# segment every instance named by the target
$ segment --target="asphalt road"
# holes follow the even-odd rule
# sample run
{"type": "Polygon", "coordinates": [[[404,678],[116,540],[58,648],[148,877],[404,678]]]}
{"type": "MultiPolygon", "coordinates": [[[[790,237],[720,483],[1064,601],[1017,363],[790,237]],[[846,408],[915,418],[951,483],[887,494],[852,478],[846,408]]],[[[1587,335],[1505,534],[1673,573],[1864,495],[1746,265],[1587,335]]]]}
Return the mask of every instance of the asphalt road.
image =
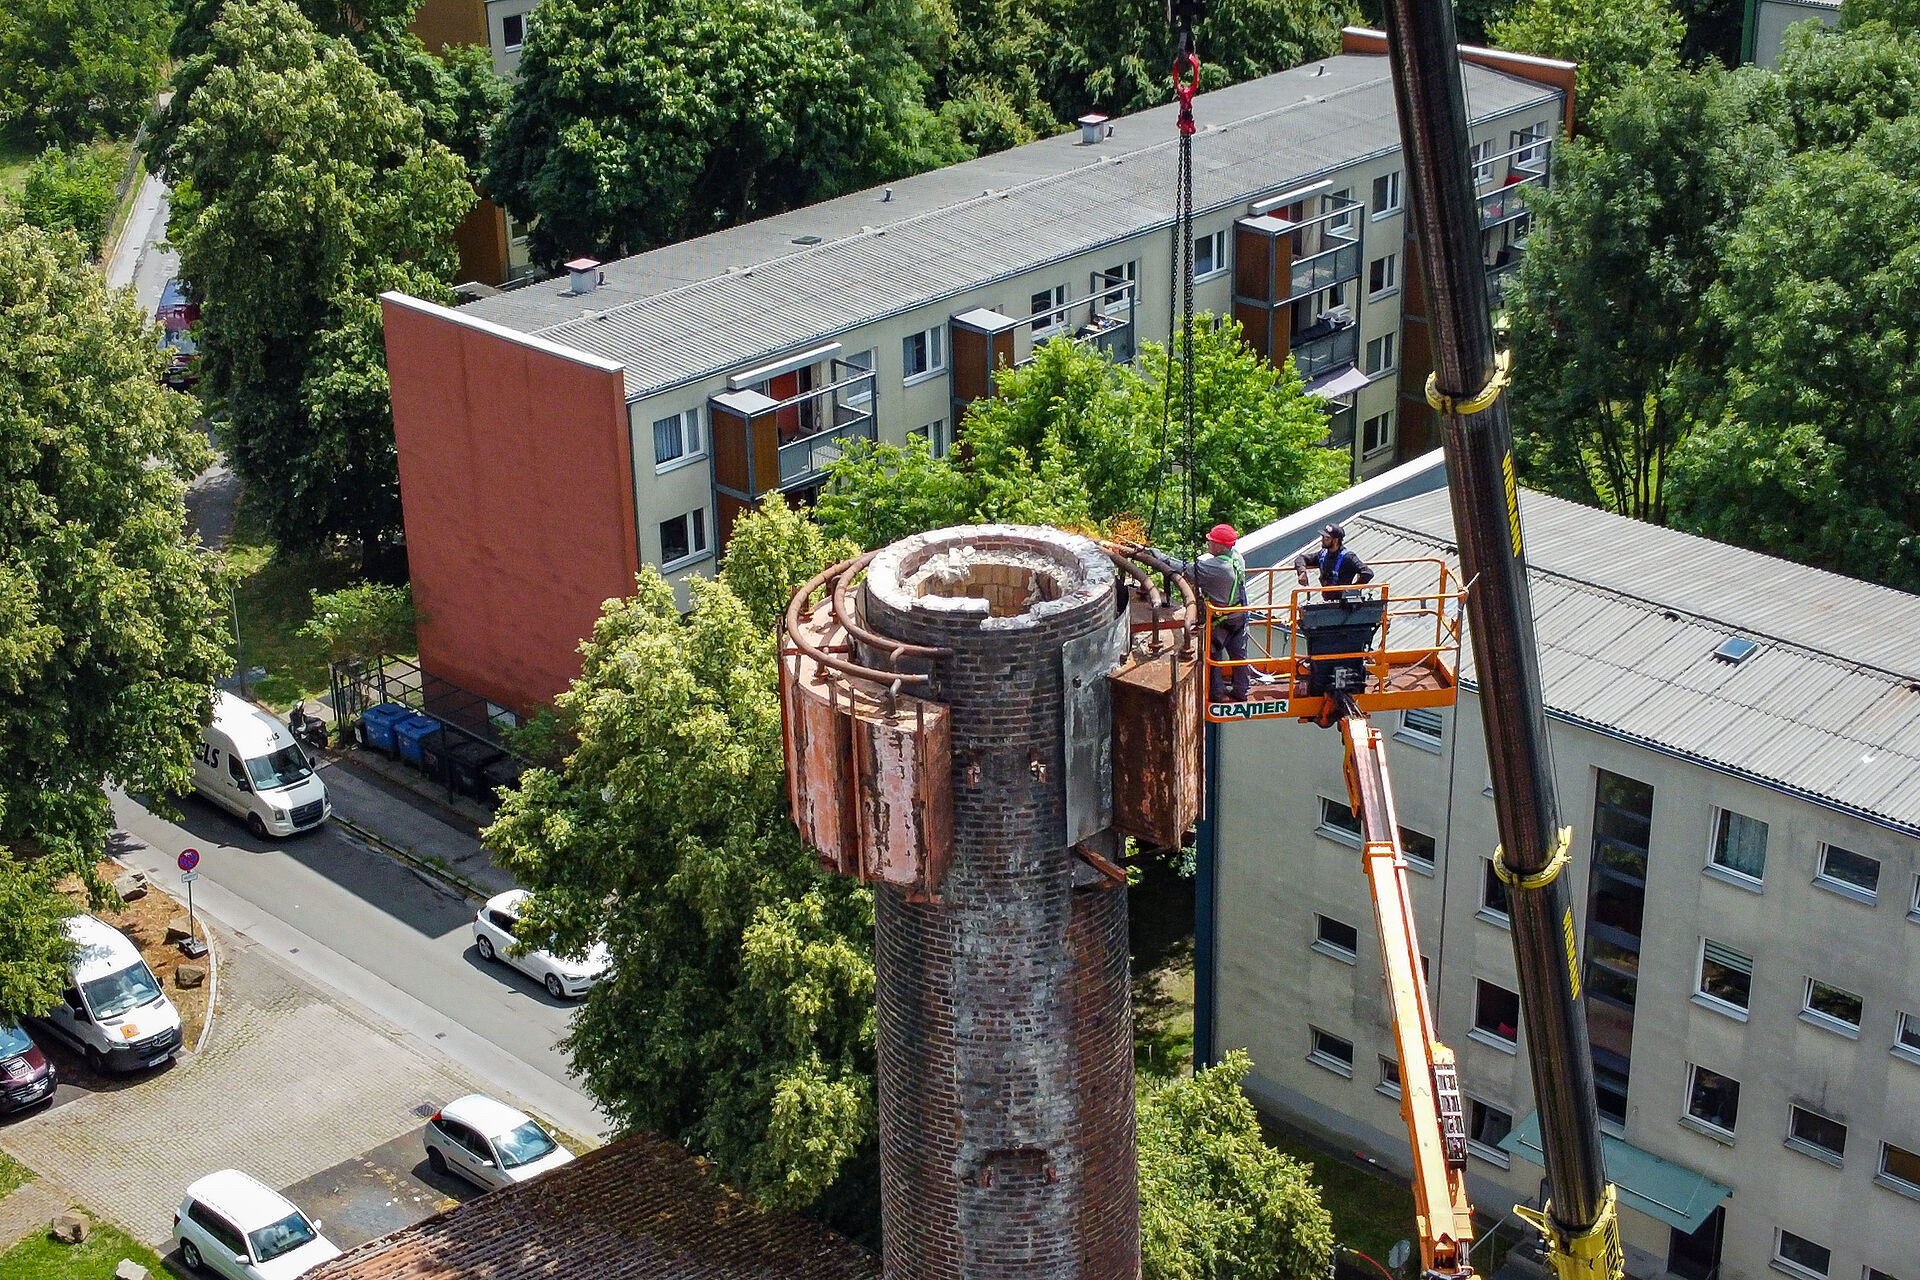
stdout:
{"type": "Polygon", "coordinates": [[[189,845],[199,850],[197,903],[224,927],[243,931],[306,971],[436,1046],[563,1128],[596,1137],[606,1126],[573,1081],[558,1042],[568,1029],[574,1005],[552,999],[536,981],[504,965],[484,963],[473,949],[470,925],[477,905],[355,840],[331,824],[301,836],[256,842],[236,820],[195,796],[181,799],[182,821],[168,822],[128,797],[115,795],[116,856],[179,891],[178,853],[189,845]]]}

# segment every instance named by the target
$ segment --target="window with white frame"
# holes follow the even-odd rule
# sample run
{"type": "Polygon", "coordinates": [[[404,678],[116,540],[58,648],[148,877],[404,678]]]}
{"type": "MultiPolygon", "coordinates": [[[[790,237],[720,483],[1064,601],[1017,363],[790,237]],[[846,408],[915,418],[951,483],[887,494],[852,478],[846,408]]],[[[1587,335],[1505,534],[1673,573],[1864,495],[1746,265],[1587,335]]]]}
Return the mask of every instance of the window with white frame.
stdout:
{"type": "Polygon", "coordinates": [[[1510,903],[1507,885],[1500,877],[1492,859],[1483,859],[1482,905],[1478,914],[1484,917],[1497,917],[1496,923],[1510,923],[1510,903]]]}
{"type": "Polygon", "coordinates": [[[1471,1153],[1503,1168],[1509,1167],[1510,1157],[1499,1145],[1511,1132],[1513,1120],[1510,1112],[1477,1099],[1468,1098],[1468,1148],[1471,1153]]]}
{"type": "Polygon", "coordinates": [[[697,508],[691,511],[661,522],[659,526],[661,553],[661,568],[671,568],[680,563],[704,555],[707,550],[706,513],[705,508],[697,508]]]}
{"type": "Polygon", "coordinates": [[[908,435],[926,440],[930,456],[938,458],[946,455],[950,447],[945,418],[910,430],[908,435]]]}
{"type": "Polygon", "coordinates": [[[1350,962],[1357,958],[1358,933],[1355,926],[1324,915],[1316,915],[1316,937],[1313,949],[1350,962]]]}
{"type": "Polygon", "coordinates": [[[906,382],[911,383],[941,371],[945,368],[944,327],[937,326],[903,337],[903,375],[906,382]]]}
{"type": "Polygon", "coordinates": [[[1894,1188],[1920,1197],[1920,1154],[1883,1141],[1877,1180],[1896,1184],[1894,1188]]]}
{"type": "Polygon", "coordinates": [[[1226,232],[1222,230],[1197,237],[1193,243],[1194,274],[1197,279],[1224,272],[1228,267],[1226,252],[1226,232]]]}
{"type": "Polygon", "coordinates": [[[1901,1012],[1897,1018],[1893,1049],[1897,1053],[1920,1062],[1920,1014],[1901,1012]]]}
{"type": "Polygon", "coordinates": [[[1743,1017],[1749,1008],[1753,960],[1745,954],[1710,939],[1703,939],[1696,984],[1696,994],[1706,1006],[1728,1011],[1736,1011],[1743,1017]]]}
{"type": "Polygon", "coordinates": [[[1763,881],[1766,859],[1768,825],[1764,822],[1729,810],[1722,809],[1717,811],[1711,860],[1713,867],[1757,883],[1763,881]]]}
{"type": "Polygon", "coordinates": [[[1309,1060],[1338,1074],[1351,1078],[1354,1058],[1353,1044],[1349,1041],[1317,1028],[1310,1028],[1311,1034],[1309,1060]]]}
{"type": "Polygon", "coordinates": [[[1362,454],[1369,457],[1388,449],[1392,446],[1394,437],[1394,410],[1390,410],[1364,420],[1362,431],[1362,454]]]}
{"type": "Polygon", "coordinates": [[[1402,1085],[1399,1064],[1395,1058],[1382,1055],[1378,1057],[1379,1073],[1379,1080],[1375,1090],[1397,1099],[1402,1095],[1402,1085]]]}
{"type": "Polygon", "coordinates": [[[1377,296],[1393,291],[1397,286],[1397,254],[1388,254],[1370,262],[1368,280],[1370,296],[1377,296]]]}
{"type": "Polygon", "coordinates": [[[1321,815],[1318,830],[1320,834],[1346,838],[1358,842],[1363,836],[1360,820],[1348,803],[1320,796],[1321,815]]]}
{"type": "Polygon", "coordinates": [[[1060,309],[1066,306],[1068,298],[1068,289],[1065,284],[1032,294],[1030,298],[1030,314],[1034,317],[1030,325],[1036,333],[1057,333],[1064,326],[1065,318],[1060,309]]]}
{"type": "Polygon", "coordinates": [[[1694,1064],[1689,1064],[1689,1075],[1686,1116],[1696,1125],[1728,1138],[1733,1137],[1737,1121],[1740,1087],[1738,1080],[1694,1064]]]}
{"type": "Polygon", "coordinates": [[[1477,1038],[1490,1038],[1510,1048],[1516,1044],[1520,1017],[1520,1007],[1517,993],[1482,979],[1476,979],[1476,994],[1473,1031],[1477,1038]]]}
{"type": "Polygon", "coordinates": [[[1408,708],[1403,710],[1401,730],[1406,735],[1429,745],[1441,745],[1443,741],[1443,717],[1436,708],[1408,708]]]}
{"type": "Polygon", "coordinates": [[[508,14],[502,20],[502,42],[504,51],[512,51],[521,48],[524,42],[525,22],[525,14],[508,14]]]}
{"type": "Polygon", "coordinates": [[[1132,291],[1137,304],[1138,259],[1107,266],[1101,273],[1100,286],[1104,294],[1103,307],[1111,312],[1124,311],[1126,304],[1126,292],[1123,286],[1135,286],[1132,291]]]}
{"type": "Polygon", "coordinates": [[[1844,1159],[1847,1137],[1847,1127],[1844,1123],[1807,1108],[1790,1104],[1789,1130],[1785,1145],[1828,1163],[1839,1165],[1844,1159]]]}
{"type": "Polygon", "coordinates": [[[1490,181],[1493,175],[1493,167],[1492,156],[1494,145],[1490,139],[1472,144],[1471,157],[1473,168],[1473,180],[1476,185],[1490,181]]]}
{"type": "Polygon", "coordinates": [[[1857,1034],[1862,1020],[1863,1002],[1859,995],[1809,976],[1807,983],[1802,1018],[1816,1025],[1847,1034],[1857,1034]]]}
{"type": "Polygon", "coordinates": [[[1776,1231],[1774,1262],[1789,1273],[1824,1279],[1829,1273],[1831,1254],[1829,1249],[1783,1228],[1776,1231]]]}
{"type": "Polygon", "coordinates": [[[1822,844],[1815,883],[1821,887],[1870,903],[1876,902],[1880,865],[1879,860],[1830,844],[1822,844]]]}
{"type": "Polygon", "coordinates": [[[701,410],[697,407],[657,419],[653,423],[654,450],[657,467],[701,456],[704,451],[704,442],[701,427],[701,410]]]}
{"type": "Polygon", "coordinates": [[[1353,228],[1353,208],[1351,187],[1332,193],[1328,200],[1328,207],[1339,210],[1326,221],[1328,230],[1336,232],[1347,232],[1353,228]]]}
{"type": "Polygon", "coordinates": [[[1431,874],[1435,867],[1437,847],[1437,842],[1434,837],[1407,827],[1398,827],[1398,834],[1401,844],[1402,853],[1415,869],[1431,874]]]}
{"type": "Polygon", "coordinates": [[[1398,211],[1401,206],[1401,173],[1396,171],[1373,180],[1370,210],[1372,217],[1379,218],[1398,211]]]}
{"type": "Polygon", "coordinates": [[[1898,1280],[1892,1274],[1867,1265],[1863,1270],[1863,1280],[1898,1280]]]}
{"type": "Polygon", "coordinates": [[[1364,372],[1374,376],[1391,371],[1396,366],[1396,334],[1388,333],[1369,340],[1365,350],[1364,372]]]}
{"type": "MultiPolygon", "coordinates": [[[[849,354],[843,358],[843,364],[848,367],[839,370],[835,377],[835,381],[842,381],[872,372],[875,366],[875,349],[869,349],[849,354]]],[[[864,405],[871,402],[873,379],[865,378],[848,387],[845,400],[848,405],[864,405]]]]}

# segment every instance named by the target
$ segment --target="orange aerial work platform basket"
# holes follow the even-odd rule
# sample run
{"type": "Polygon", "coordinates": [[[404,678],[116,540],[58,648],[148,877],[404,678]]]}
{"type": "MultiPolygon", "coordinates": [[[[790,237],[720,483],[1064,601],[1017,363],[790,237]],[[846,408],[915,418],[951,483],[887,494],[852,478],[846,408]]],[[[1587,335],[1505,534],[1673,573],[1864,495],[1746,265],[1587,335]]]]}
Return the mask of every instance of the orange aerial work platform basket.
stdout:
{"type": "Polygon", "coordinates": [[[1466,585],[1442,558],[1376,562],[1374,582],[1346,587],[1299,586],[1292,567],[1247,570],[1245,606],[1207,605],[1208,719],[1217,722],[1286,718],[1327,722],[1338,708],[1337,694],[1347,694],[1362,712],[1444,706],[1454,703],[1466,585]],[[1247,657],[1231,658],[1214,641],[1213,630],[1237,614],[1246,616],[1247,657]],[[1232,685],[1234,670],[1242,666],[1251,669],[1251,690],[1245,701],[1212,701],[1212,688],[1232,685]]]}

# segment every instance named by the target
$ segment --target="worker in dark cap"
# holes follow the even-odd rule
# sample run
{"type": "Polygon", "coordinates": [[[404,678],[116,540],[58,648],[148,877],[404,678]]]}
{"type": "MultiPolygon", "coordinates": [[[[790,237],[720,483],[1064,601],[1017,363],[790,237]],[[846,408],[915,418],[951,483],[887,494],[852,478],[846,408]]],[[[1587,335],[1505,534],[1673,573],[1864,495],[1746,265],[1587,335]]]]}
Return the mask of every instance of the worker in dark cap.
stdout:
{"type": "Polygon", "coordinates": [[[1246,701],[1252,678],[1251,668],[1244,664],[1248,648],[1248,624],[1245,562],[1236,548],[1237,532],[1230,524],[1219,523],[1207,533],[1207,553],[1191,561],[1177,559],[1152,548],[1134,546],[1142,559],[1163,571],[1189,577],[1198,591],[1213,605],[1233,609],[1229,612],[1213,612],[1210,629],[1212,662],[1209,666],[1209,701],[1246,701]],[[1228,668],[1213,665],[1229,659],[1243,664],[1228,668]]]}
{"type": "MultiPolygon", "coordinates": [[[[1320,550],[1316,556],[1310,549],[1295,558],[1294,565],[1300,585],[1309,585],[1308,572],[1317,567],[1320,587],[1333,588],[1370,583],[1374,576],[1373,570],[1357,555],[1344,547],[1344,527],[1337,523],[1330,523],[1323,529],[1320,539],[1320,550]]],[[[1323,595],[1326,600],[1342,599],[1347,592],[1328,589],[1323,595]]]]}

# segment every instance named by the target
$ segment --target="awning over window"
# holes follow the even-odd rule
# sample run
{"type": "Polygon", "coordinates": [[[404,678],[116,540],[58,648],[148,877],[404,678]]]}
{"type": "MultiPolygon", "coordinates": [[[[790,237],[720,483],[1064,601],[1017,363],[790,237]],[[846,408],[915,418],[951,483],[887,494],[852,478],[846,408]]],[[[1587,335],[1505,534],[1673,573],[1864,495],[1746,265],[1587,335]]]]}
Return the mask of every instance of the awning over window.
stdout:
{"type": "Polygon", "coordinates": [[[1305,385],[1305,393],[1330,399],[1350,394],[1367,385],[1371,379],[1357,368],[1350,365],[1339,371],[1325,375],[1305,385]]]}
{"type": "MultiPolygon", "coordinates": [[[[1609,1135],[1602,1135],[1603,1153],[1607,1174],[1617,1187],[1621,1203],[1689,1234],[1699,1228],[1718,1205],[1731,1193],[1728,1187],[1609,1135]]],[[[1503,1150],[1545,1167],[1537,1112],[1528,1114],[1499,1145],[1503,1150]]]]}

